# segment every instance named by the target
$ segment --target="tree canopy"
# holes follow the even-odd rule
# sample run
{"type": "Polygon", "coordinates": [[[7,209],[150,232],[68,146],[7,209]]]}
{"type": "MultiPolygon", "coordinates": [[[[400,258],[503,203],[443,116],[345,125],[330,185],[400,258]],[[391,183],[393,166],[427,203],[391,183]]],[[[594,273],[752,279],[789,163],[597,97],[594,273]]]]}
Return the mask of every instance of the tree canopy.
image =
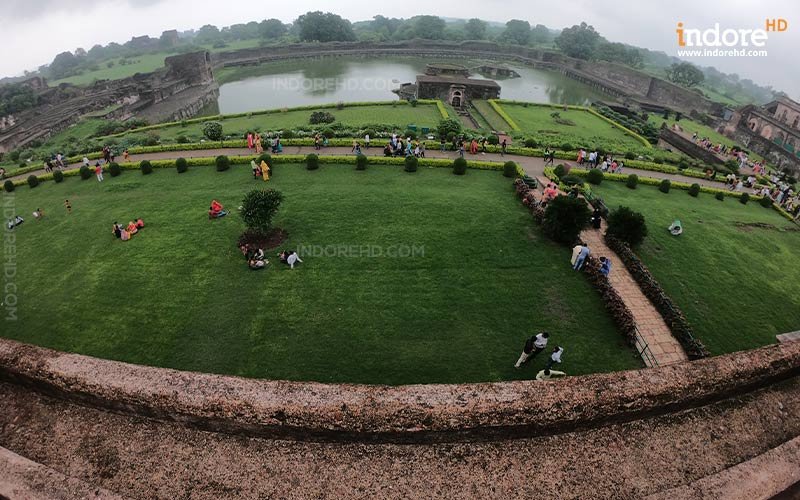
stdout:
{"type": "Polygon", "coordinates": [[[414,34],[417,38],[428,39],[445,39],[445,21],[436,16],[422,15],[424,16],[417,16],[414,20],[414,34]]]}
{"type": "Polygon", "coordinates": [[[531,28],[529,22],[520,20],[511,20],[506,23],[506,30],[501,34],[500,39],[506,42],[521,45],[526,45],[530,42],[531,28]]]}
{"type": "Polygon", "coordinates": [[[468,20],[464,27],[464,34],[466,39],[473,40],[481,40],[486,39],[487,23],[477,18],[472,19],[468,20]]]}
{"type": "Polygon", "coordinates": [[[595,56],[597,46],[601,39],[600,35],[594,30],[594,27],[583,22],[579,25],[575,25],[570,28],[564,29],[555,40],[556,46],[564,52],[568,56],[586,60],[593,59],[595,56]]]}
{"type": "Polygon", "coordinates": [[[324,13],[320,11],[316,11],[301,15],[295,22],[301,40],[306,41],[317,41],[321,42],[342,41],[355,41],[356,37],[353,31],[351,23],[338,15],[330,13],[324,13]]]}
{"type": "Polygon", "coordinates": [[[704,74],[699,68],[688,62],[683,62],[679,63],[673,63],[666,71],[667,78],[672,82],[687,87],[693,87],[703,82],[705,78],[704,74]]]}

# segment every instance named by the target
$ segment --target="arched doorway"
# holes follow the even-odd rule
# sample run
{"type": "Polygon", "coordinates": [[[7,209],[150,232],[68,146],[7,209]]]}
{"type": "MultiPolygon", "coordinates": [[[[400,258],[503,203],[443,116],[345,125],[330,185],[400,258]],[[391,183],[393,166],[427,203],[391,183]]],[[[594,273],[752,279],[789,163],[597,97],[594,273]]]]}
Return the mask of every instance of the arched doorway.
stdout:
{"type": "Polygon", "coordinates": [[[461,107],[462,105],[463,97],[461,91],[454,91],[452,96],[451,105],[454,107],[461,107]]]}

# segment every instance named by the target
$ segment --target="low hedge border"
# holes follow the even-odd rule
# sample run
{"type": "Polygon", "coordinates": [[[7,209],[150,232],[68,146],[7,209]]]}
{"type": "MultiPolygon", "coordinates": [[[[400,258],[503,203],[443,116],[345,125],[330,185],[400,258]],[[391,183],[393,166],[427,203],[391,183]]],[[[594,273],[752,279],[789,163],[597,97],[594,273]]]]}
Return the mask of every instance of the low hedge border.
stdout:
{"type": "Polygon", "coordinates": [[[515,122],[500,105],[498,100],[494,99],[490,99],[487,101],[494,110],[494,111],[498,113],[514,131],[522,132],[521,128],[515,122]]]}
{"type": "Polygon", "coordinates": [[[609,247],[618,255],[645,295],[660,313],[673,335],[680,343],[690,360],[694,360],[708,357],[710,354],[702,342],[693,336],[692,328],[682,312],[672,301],[641,260],[626,243],[612,236],[605,235],[605,240],[609,247]]]}
{"type": "MultiPolygon", "coordinates": [[[[442,119],[446,119],[450,117],[448,112],[441,100],[435,100],[436,105],[442,119]]],[[[419,100],[416,102],[420,102],[419,100]]]]}

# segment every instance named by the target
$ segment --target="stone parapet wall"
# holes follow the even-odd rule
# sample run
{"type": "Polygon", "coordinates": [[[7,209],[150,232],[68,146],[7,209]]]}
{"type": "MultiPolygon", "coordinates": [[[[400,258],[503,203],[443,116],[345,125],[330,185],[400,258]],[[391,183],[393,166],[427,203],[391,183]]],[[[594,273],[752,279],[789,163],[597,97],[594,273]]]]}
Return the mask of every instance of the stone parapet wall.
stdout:
{"type": "Polygon", "coordinates": [[[573,377],[556,382],[531,381],[456,385],[412,385],[399,387],[258,380],[147,367],[58,352],[8,340],[0,340],[0,378],[59,398],[131,415],[183,423],[207,430],[253,436],[319,440],[410,442],[462,441],[555,434],[682,410],[744,393],[800,374],[800,343],[783,344],[661,368],[573,377]]]}
{"type": "Polygon", "coordinates": [[[671,146],[688,155],[693,158],[701,159],[706,165],[715,165],[725,163],[717,155],[667,127],[661,127],[659,135],[659,146],[664,147],[671,146]]]}

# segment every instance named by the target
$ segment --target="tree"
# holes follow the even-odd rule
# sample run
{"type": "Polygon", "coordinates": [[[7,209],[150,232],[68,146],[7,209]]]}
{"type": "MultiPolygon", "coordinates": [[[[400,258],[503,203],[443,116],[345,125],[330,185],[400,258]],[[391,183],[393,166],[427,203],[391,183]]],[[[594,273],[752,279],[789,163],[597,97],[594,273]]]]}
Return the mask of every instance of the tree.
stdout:
{"type": "Polygon", "coordinates": [[[640,51],[634,47],[629,47],[621,43],[616,42],[612,43],[602,40],[597,46],[595,57],[598,59],[613,62],[617,62],[628,65],[632,67],[639,68],[643,66],[644,60],[640,51]]]}
{"type": "Polygon", "coordinates": [[[221,38],[220,31],[217,27],[213,25],[208,24],[201,27],[198,31],[196,35],[196,41],[199,43],[208,43],[216,41],[221,38]]]}
{"type": "Polygon", "coordinates": [[[568,56],[588,60],[594,58],[597,45],[601,38],[599,34],[595,31],[593,27],[583,22],[579,25],[575,25],[570,28],[564,29],[555,40],[555,45],[568,56]]]}
{"type": "Polygon", "coordinates": [[[531,29],[529,22],[527,21],[518,20],[514,19],[507,22],[505,31],[500,36],[500,40],[509,43],[521,45],[527,45],[530,39],[531,29]]]}
{"type": "Polygon", "coordinates": [[[672,82],[687,87],[693,87],[703,82],[705,77],[703,73],[699,68],[688,62],[683,62],[679,63],[674,63],[666,70],[667,78],[672,82]]]}
{"type": "Polygon", "coordinates": [[[204,134],[207,139],[214,141],[218,141],[222,139],[223,133],[223,127],[221,123],[217,121],[210,121],[204,123],[202,129],[204,134]]]}
{"type": "Polygon", "coordinates": [[[530,39],[532,43],[542,44],[551,42],[554,38],[552,33],[546,26],[541,24],[537,24],[531,31],[530,39]]]}
{"type": "Polygon", "coordinates": [[[440,137],[448,139],[453,135],[457,135],[461,130],[461,123],[458,119],[449,118],[440,120],[440,121],[437,127],[437,131],[440,137]]]}
{"type": "Polygon", "coordinates": [[[612,211],[608,218],[607,235],[615,237],[625,242],[631,246],[636,246],[640,244],[648,234],[644,216],[640,213],[632,210],[628,207],[621,206],[617,209],[612,211]]]}
{"type": "Polygon", "coordinates": [[[414,18],[413,24],[415,37],[425,39],[445,39],[445,29],[446,25],[444,20],[436,16],[422,15],[414,18]]]}
{"type": "Polygon", "coordinates": [[[350,22],[335,14],[316,11],[301,15],[294,23],[297,27],[300,39],[304,41],[317,41],[321,42],[340,41],[355,41],[356,37],[354,33],[350,22]]]}
{"type": "Polygon", "coordinates": [[[68,51],[67,52],[63,52],[57,55],[49,67],[50,76],[57,78],[68,75],[70,71],[79,65],[80,61],[75,55],[68,51]]]}
{"type": "Polygon", "coordinates": [[[266,234],[272,229],[272,221],[280,206],[283,200],[282,192],[272,189],[255,189],[246,194],[243,200],[240,213],[243,220],[250,229],[266,234]]]}
{"type": "Polygon", "coordinates": [[[287,26],[277,19],[268,19],[263,21],[259,25],[259,36],[264,39],[276,39],[285,35],[288,31],[287,26]]]}
{"type": "Polygon", "coordinates": [[[464,34],[466,39],[471,40],[481,40],[486,39],[487,23],[477,18],[472,19],[468,20],[464,27],[464,34]]]}
{"type": "Polygon", "coordinates": [[[584,199],[565,196],[558,196],[549,202],[545,211],[543,222],[543,229],[548,236],[557,242],[569,245],[573,244],[582,230],[588,225],[591,217],[591,213],[584,199]]]}

